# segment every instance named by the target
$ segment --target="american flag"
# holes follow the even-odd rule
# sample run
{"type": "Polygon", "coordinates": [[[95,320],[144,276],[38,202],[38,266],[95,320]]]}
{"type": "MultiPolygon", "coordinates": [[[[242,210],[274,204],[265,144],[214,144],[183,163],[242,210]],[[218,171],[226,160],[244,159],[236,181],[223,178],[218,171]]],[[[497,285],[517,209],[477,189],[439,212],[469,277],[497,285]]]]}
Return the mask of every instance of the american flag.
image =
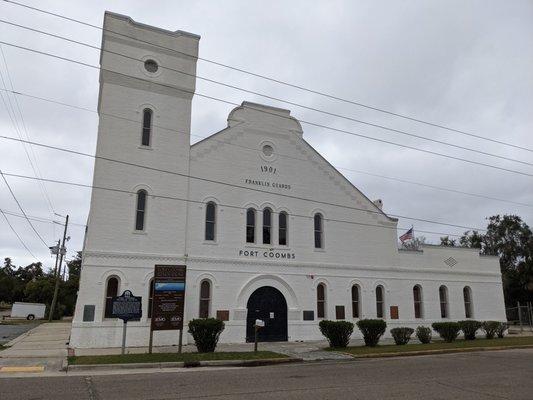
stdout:
{"type": "Polygon", "coordinates": [[[412,226],[409,230],[399,237],[400,241],[403,243],[408,240],[409,240],[413,239],[414,235],[414,229],[412,226]]]}

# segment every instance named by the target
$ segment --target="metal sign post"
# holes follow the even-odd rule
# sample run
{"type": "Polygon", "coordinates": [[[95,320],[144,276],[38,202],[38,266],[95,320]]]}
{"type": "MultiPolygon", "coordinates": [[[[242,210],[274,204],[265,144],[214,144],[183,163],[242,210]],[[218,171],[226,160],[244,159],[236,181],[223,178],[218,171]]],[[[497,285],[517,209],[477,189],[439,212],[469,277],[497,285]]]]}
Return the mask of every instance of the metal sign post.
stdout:
{"type": "Polygon", "coordinates": [[[265,322],[262,320],[257,319],[255,322],[254,327],[254,352],[257,352],[258,350],[258,333],[259,329],[265,326],[265,322]]]}
{"type": "Polygon", "coordinates": [[[186,265],[156,265],[154,269],[154,284],[151,319],[150,331],[149,352],[152,353],[153,339],[153,331],[160,330],[179,330],[179,345],[178,350],[181,354],[182,344],[185,292],[186,272],[186,265]]]}
{"type": "Polygon", "coordinates": [[[121,296],[112,297],[112,316],[123,320],[123,330],[121,354],[125,354],[127,323],[130,320],[140,320],[142,316],[142,296],[134,296],[130,290],[125,290],[121,296]]]}

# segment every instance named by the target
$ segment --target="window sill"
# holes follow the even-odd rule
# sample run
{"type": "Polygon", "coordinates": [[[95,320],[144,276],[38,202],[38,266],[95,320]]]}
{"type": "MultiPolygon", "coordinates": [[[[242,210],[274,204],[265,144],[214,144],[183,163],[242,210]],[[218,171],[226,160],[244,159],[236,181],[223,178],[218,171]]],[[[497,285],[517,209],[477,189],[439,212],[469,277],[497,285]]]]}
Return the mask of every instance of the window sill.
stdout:
{"type": "Polygon", "coordinates": [[[290,251],[291,249],[290,247],[286,246],[278,246],[276,247],[271,245],[265,244],[255,244],[249,243],[244,245],[245,248],[253,248],[263,250],[268,250],[277,251],[275,250],[282,251],[290,251]]]}
{"type": "Polygon", "coordinates": [[[139,148],[137,149],[148,150],[152,150],[154,149],[150,146],[141,145],[137,147],[139,148]]]}
{"type": "Polygon", "coordinates": [[[324,253],[327,251],[323,248],[314,248],[314,252],[319,252],[324,253]]]}
{"type": "Polygon", "coordinates": [[[145,231],[134,231],[136,230],[132,231],[132,234],[141,235],[147,235],[147,232],[145,231]]]}
{"type": "Polygon", "coordinates": [[[218,242],[214,240],[205,240],[201,243],[204,245],[218,245],[218,242]]]}

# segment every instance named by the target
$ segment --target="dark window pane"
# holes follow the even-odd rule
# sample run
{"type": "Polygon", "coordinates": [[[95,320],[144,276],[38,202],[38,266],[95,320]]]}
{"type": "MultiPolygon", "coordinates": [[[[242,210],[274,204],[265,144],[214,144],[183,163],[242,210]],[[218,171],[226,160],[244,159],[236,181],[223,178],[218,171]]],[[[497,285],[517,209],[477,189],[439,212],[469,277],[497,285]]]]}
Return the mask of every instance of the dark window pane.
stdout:
{"type": "Polygon", "coordinates": [[[278,235],[279,245],[287,245],[287,213],[283,212],[279,214],[279,230],[278,235]]]}
{"type": "Polygon", "coordinates": [[[314,236],[315,248],[321,248],[323,247],[322,238],[322,218],[320,214],[315,214],[314,219],[314,236]]]}
{"type": "Polygon", "coordinates": [[[325,318],[325,305],[324,301],[318,301],[317,304],[317,318],[325,318]]]}
{"type": "Polygon", "coordinates": [[[383,294],[383,288],[379,285],[376,289],[376,312],[377,318],[383,318],[384,313],[383,294]]]}
{"type": "Polygon", "coordinates": [[[142,211],[137,211],[136,220],[136,230],[142,231],[144,228],[144,212],[142,211]]]}
{"type": "Polygon", "coordinates": [[[203,281],[201,285],[201,289],[200,294],[201,298],[205,299],[210,297],[210,285],[208,281],[203,281]]]}
{"type": "Polygon", "coordinates": [[[447,297],[446,288],[442,285],[439,289],[440,306],[441,310],[441,318],[447,318],[448,315],[447,310],[447,297]]]}
{"type": "Polygon", "coordinates": [[[145,109],[143,113],[143,120],[142,141],[142,145],[148,146],[150,145],[151,127],[152,115],[152,111],[148,109],[145,109]]]}
{"type": "Polygon", "coordinates": [[[470,289],[469,287],[465,287],[463,290],[464,297],[465,315],[466,318],[472,318],[471,300],[470,289]]]}
{"type": "Polygon", "coordinates": [[[271,244],[271,210],[267,208],[263,211],[263,244],[271,244]]]}
{"type": "Polygon", "coordinates": [[[211,292],[210,286],[211,286],[209,281],[204,281],[201,283],[200,292],[200,302],[199,317],[202,318],[208,318],[209,316],[209,311],[211,292]]]}
{"type": "Polygon", "coordinates": [[[249,209],[247,210],[246,223],[246,242],[249,243],[255,243],[255,210],[253,209],[249,209]]]}
{"type": "Polygon", "coordinates": [[[112,298],[118,295],[118,287],[119,283],[117,278],[113,277],[109,279],[107,283],[106,294],[105,310],[104,317],[107,318],[112,318],[112,298]]]}
{"type": "Polygon", "coordinates": [[[200,300],[200,304],[199,317],[202,318],[208,318],[209,316],[209,300],[200,300]]]}
{"type": "Polygon", "coordinates": [[[211,202],[207,204],[206,209],[205,233],[205,240],[215,240],[215,213],[216,207],[214,203],[211,202]]]}
{"type": "Polygon", "coordinates": [[[137,197],[136,216],[135,229],[138,230],[143,230],[144,228],[144,222],[146,203],[146,191],[142,190],[141,190],[137,192],[137,197]]]}
{"type": "Polygon", "coordinates": [[[359,318],[359,290],[358,286],[353,285],[355,286],[352,286],[352,317],[355,318],[359,318]]]}
{"type": "Polygon", "coordinates": [[[314,229],[317,231],[321,231],[322,229],[322,220],[320,214],[315,214],[314,219],[314,229]]]}
{"type": "Polygon", "coordinates": [[[319,284],[317,287],[317,296],[318,300],[324,300],[325,298],[325,288],[323,284],[319,284]]]}

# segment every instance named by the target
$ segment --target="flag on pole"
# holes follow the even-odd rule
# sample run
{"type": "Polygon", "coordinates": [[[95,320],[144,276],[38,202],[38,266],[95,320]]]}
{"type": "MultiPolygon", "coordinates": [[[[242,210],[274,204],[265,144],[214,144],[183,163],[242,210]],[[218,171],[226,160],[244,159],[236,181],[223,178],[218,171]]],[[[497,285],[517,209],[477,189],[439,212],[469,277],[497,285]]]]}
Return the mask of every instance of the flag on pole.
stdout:
{"type": "Polygon", "coordinates": [[[414,229],[412,226],[409,230],[402,235],[401,235],[399,239],[403,243],[408,240],[410,240],[414,238],[414,229]]]}

